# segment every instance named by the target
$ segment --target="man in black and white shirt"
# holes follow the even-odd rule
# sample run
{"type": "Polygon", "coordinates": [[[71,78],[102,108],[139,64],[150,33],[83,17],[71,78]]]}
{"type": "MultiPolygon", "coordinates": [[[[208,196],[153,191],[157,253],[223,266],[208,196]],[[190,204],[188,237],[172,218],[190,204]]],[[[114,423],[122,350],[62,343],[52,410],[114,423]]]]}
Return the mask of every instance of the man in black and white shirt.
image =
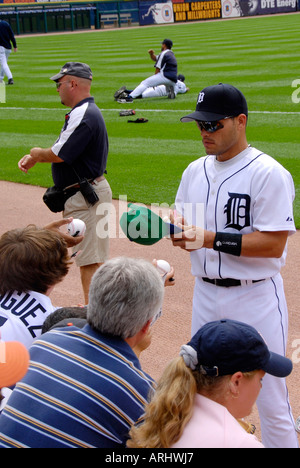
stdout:
{"type": "Polygon", "coordinates": [[[108,152],[108,138],[105,123],[101,113],[90,93],[92,74],[90,67],[86,64],[77,62],[68,62],[62,68],[59,73],[51,78],[56,83],[62,104],[72,109],[66,116],[65,122],[59,137],[52,147],[46,149],[34,147],[19,162],[19,168],[26,173],[37,163],[46,162],[51,163],[53,180],[56,187],[69,190],[71,195],[67,200],[64,207],[63,215],[66,219],[72,217],[82,219],[86,225],[86,231],[84,239],[75,249],[81,253],[75,258],[80,270],[85,302],[88,303],[88,296],[90,280],[97,268],[109,258],[109,233],[107,223],[105,232],[99,232],[99,224],[104,225],[112,198],[111,189],[104,175],[106,167],[108,152]],[[100,200],[93,205],[88,204],[79,188],[79,178],[89,180],[100,200]]]}
{"type": "Polygon", "coordinates": [[[119,99],[118,102],[122,103],[133,102],[133,99],[138,98],[147,88],[154,87],[161,85],[165,85],[167,89],[169,98],[174,99],[175,95],[174,88],[177,81],[177,60],[172,50],[173,42],[169,39],[165,39],[162,43],[161,52],[157,57],[151,48],[149,52],[151,59],[155,61],[155,74],[141,82],[128,96],[123,99],[119,99]]]}

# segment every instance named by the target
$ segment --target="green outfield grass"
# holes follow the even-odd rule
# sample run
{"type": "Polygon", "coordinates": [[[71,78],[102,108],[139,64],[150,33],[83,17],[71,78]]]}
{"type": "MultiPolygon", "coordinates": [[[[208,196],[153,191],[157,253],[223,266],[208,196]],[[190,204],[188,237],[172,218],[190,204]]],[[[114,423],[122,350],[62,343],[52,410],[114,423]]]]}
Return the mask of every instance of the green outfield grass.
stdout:
{"type": "Polygon", "coordinates": [[[50,165],[38,165],[25,175],[17,169],[17,161],[34,146],[48,147],[54,142],[60,131],[66,109],[61,105],[54,85],[49,79],[66,61],[83,61],[89,63],[94,75],[92,91],[106,121],[110,143],[108,178],[115,198],[125,194],[128,200],[146,203],[173,203],[182,172],[189,163],[204,154],[199,132],[194,123],[186,124],[180,123],[180,117],[194,110],[198,93],[205,86],[222,82],[230,83],[242,90],[248,100],[250,115],[247,134],[249,143],[277,159],[292,173],[296,188],[295,214],[297,227],[300,228],[300,104],[292,103],[293,81],[300,78],[299,14],[295,14],[154,27],[149,27],[17,38],[19,51],[11,55],[9,63],[14,74],[15,85],[7,88],[7,102],[0,105],[0,179],[44,186],[52,185],[50,165]],[[172,100],[162,98],[135,101],[131,106],[118,104],[113,99],[113,93],[123,84],[132,89],[143,79],[153,73],[153,63],[146,52],[150,47],[159,52],[160,43],[167,36],[173,40],[180,73],[184,74],[191,91],[172,100]],[[144,125],[127,124],[127,117],[119,117],[119,110],[131,107],[136,110],[136,117],[145,117],[150,121],[144,125]]]}

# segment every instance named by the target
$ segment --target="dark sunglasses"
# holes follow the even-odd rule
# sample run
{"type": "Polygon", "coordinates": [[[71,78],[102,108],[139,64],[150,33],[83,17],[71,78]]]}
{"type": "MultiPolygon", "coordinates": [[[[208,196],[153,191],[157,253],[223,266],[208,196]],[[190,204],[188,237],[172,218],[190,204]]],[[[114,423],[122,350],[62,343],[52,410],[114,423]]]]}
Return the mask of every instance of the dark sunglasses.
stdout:
{"type": "MultiPolygon", "coordinates": [[[[200,130],[204,130],[209,133],[214,133],[219,130],[225,127],[224,126],[220,121],[197,121],[198,127],[199,125],[200,130]]],[[[229,117],[224,117],[222,120],[233,118],[232,116],[227,116],[229,117]]]]}
{"type": "Polygon", "coordinates": [[[56,88],[59,89],[62,85],[66,83],[70,83],[70,80],[68,80],[66,81],[60,82],[56,82],[56,88]]]}

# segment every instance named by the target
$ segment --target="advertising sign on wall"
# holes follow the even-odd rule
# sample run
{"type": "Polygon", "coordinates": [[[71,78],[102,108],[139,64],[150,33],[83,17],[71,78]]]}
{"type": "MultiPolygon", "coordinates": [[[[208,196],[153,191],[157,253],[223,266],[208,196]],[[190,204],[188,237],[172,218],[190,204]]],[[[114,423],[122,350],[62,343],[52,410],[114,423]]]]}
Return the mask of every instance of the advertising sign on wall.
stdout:
{"type": "Polygon", "coordinates": [[[145,1],[139,2],[139,9],[140,25],[142,25],[172,23],[174,22],[173,8],[173,4],[171,0],[165,2],[156,3],[152,1],[145,1]]]}
{"type": "Polygon", "coordinates": [[[173,3],[174,17],[175,22],[185,21],[185,22],[201,20],[212,19],[217,19],[221,18],[222,10],[222,5],[221,0],[200,0],[202,1],[189,2],[181,3],[173,3]]]}
{"type": "Polygon", "coordinates": [[[18,4],[35,3],[48,3],[64,2],[69,0],[0,0],[0,5],[1,3],[6,4],[18,4]]]}
{"type": "Polygon", "coordinates": [[[231,0],[222,0],[222,18],[248,16],[269,14],[280,13],[292,12],[297,10],[297,0],[231,0]]]}
{"type": "Polygon", "coordinates": [[[227,18],[238,17],[242,16],[241,13],[238,0],[222,0],[222,18],[227,18]]]}

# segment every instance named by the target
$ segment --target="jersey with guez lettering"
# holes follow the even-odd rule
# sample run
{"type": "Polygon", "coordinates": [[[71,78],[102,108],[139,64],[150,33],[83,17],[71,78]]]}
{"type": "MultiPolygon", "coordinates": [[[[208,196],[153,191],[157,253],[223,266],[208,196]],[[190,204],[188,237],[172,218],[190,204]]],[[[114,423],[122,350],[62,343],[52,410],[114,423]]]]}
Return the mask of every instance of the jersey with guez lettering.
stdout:
{"type": "Polygon", "coordinates": [[[29,348],[35,339],[40,336],[43,323],[49,314],[57,308],[53,306],[49,297],[40,293],[31,291],[27,292],[22,292],[12,291],[0,296],[0,335],[2,340],[7,341],[19,341],[29,348]]]}
{"type": "MultiPolygon", "coordinates": [[[[293,202],[295,195],[295,189],[291,174],[273,158],[254,148],[249,147],[231,160],[223,162],[218,161],[215,156],[208,156],[200,158],[190,164],[183,174],[176,198],[176,209],[184,216],[186,223],[202,227],[208,231],[247,234],[255,231],[268,232],[288,231],[290,235],[295,232],[295,228],[293,216],[293,202]]],[[[286,254],[286,248],[281,258],[256,258],[238,257],[210,249],[202,248],[191,253],[192,272],[194,276],[214,278],[232,278],[242,280],[259,280],[271,277],[278,273],[285,262],[286,254]]]]}

